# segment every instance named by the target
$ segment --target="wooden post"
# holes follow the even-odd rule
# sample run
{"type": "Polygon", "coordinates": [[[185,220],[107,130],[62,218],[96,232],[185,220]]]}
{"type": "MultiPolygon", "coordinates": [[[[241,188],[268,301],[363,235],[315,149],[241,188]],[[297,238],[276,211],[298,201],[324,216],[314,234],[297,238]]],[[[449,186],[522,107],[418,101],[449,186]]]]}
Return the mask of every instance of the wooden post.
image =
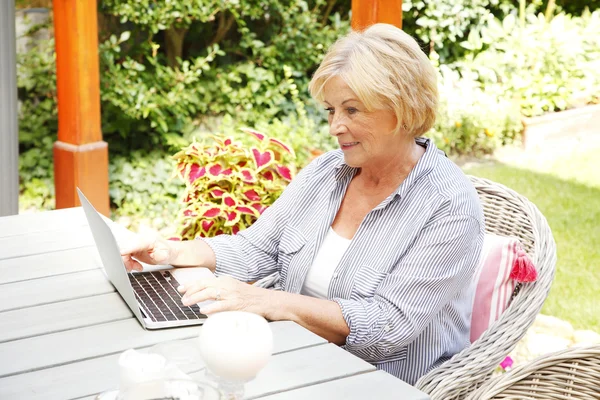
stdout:
{"type": "Polygon", "coordinates": [[[369,26],[378,23],[387,23],[402,28],[402,0],[352,0],[352,22],[351,20],[352,29],[358,31],[363,30],[369,26]]]}
{"type": "Polygon", "coordinates": [[[108,175],[108,144],[102,140],[100,113],[98,42],[96,0],[53,0],[53,9],[56,55],[58,107],[58,140],[54,145],[54,162],[56,197],[56,208],[66,208],[80,205],[75,188],[79,187],[100,213],[109,216],[108,175]]]}
{"type": "Polygon", "coordinates": [[[0,216],[18,214],[19,179],[18,162],[18,135],[16,65],[15,13],[15,5],[14,0],[0,1],[0,216]]]}

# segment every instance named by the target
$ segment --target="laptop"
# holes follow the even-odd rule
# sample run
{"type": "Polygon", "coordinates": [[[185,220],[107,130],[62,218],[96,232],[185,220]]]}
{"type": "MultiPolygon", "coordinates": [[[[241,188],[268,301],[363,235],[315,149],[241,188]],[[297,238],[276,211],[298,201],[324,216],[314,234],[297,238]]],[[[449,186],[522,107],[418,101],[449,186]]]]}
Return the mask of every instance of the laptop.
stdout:
{"type": "Polygon", "coordinates": [[[77,191],[97,248],[99,252],[104,271],[107,277],[144,328],[149,329],[159,329],[202,324],[208,317],[200,312],[200,306],[211,303],[210,301],[190,306],[184,306],[181,301],[181,294],[176,290],[179,285],[213,275],[209,269],[200,267],[182,268],[174,268],[170,266],[150,266],[151,270],[142,272],[127,272],[121,257],[117,241],[109,224],[113,224],[113,229],[120,226],[98,213],[78,187],[77,191]]]}

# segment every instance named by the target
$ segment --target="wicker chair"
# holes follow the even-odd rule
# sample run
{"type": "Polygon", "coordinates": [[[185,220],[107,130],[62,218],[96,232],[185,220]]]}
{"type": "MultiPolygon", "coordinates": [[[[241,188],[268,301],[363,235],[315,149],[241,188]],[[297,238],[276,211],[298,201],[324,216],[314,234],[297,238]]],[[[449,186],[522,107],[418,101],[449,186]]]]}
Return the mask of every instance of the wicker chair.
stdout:
{"type": "Polygon", "coordinates": [[[487,232],[501,235],[518,237],[538,271],[538,278],[536,282],[524,284],[517,289],[509,306],[496,322],[485,331],[477,341],[442,365],[425,375],[417,382],[416,387],[430,395],[433,400],[444,400],[463,399],[488,380],[496,366],[514,349],[517,343],[525,334],[539,312],[548,294],[555,273],[556,253],[555,243],[546,219],[534,205],[524,197],[500,184],[485,179],[470,177],[479,194],[483,206],[487,232]]]}
{"type": "Polygon", "coordinates": [[[600,344],[582,347],[575,347],[540,357],[526,364],[519,366],[507,373],[492,379],[469,396],[468,400],[516,399],[523,400],[563,400],[567,399],[580,400],[600,400],[600,344]]]}

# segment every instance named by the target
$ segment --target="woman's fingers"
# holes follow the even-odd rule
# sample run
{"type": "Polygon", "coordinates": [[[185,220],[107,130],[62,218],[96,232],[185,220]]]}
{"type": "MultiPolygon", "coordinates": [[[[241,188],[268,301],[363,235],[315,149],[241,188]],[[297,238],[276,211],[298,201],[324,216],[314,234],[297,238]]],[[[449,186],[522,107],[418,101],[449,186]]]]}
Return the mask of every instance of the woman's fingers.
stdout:
{"type": "Polygon", "coordinates": [[[171,250],[167,241],[162,241],[155,237],[141,235],[137,235],[135,239],[119,243],[120,252],[123,257],[128,256],[133,257],[142,262],[150,264],[164,264],[169,261],[171,250]]]}
{"type": "Polygon", "coordinates": [[[233,303],[229,301],[216,301],[212,303],[201,307],[200,311],[202,314],[209,315],[215,313],[226,311],[230,311],[234,309],[233,307],[233,303]]]}
{"type": "Polygon", "coordinates": [[[183,294],[182,299],[182,303],[187,306],[198,303],[205,300],[214,299],[216,296],[216,289],[215,287],[216,279],[203,279],[192,282],[185,285],[182,285],[177,288],[178,291],[183,294]],[[208,290],[212,288],[212,291],[208,290]]]}
{"type": "Polygon", "coordinates": [[[181,285],[176,289],[181,293],[191,293],[199,291],[211,286],[217,286],[217,277],[210,277],[208,278],[201,279],[191,282],[187,283],[183,285],[181,285]]]}
{"type": "Polygon", "coordinates": [[[138,261],[134,259],[129,255],[122,256],[122,258],[125,267],[128,272],[134,270],[139,271],[143,271],[143,267],[138,261]]]}
{"type": "Polygon", "coordinates": [[[156,241],[160,236],[155,232],[149,231],[147,229],[136,234],[132,234],[127,236],[123,236],[118,242],[122,255],[135,253],[140,252],[148,251],[152,250],[154,246],[156,241]]]}
{"type": "Polygon", "coordinates": [[[120,252],[122,256],[126,256],[145,251],[149,250],[149,245],[138,240],[134,241],[130,241],[123,243],[119,243],[120,252]]]}
{"type": "Polygon", "coordinates": [[[140,234],[133,234],[118,243],[123,261],[128,271],[134,270],[139,271],[144,270],[141,262],[149,264],[165,264],[169,262],[171,258],[172,249],[168,241],[161,239],[156,232],[151,232],[147,231],[140,234]]]}
{"type": "Polygon", "coordinates": [[[186,292],[182,298],[182,305],[188,306],[209,300],[221,300],[223,295],[223,290],[219,288],[212,287],[208,287],[199,291],[193,292],[186,292]]]}
{"type": "Polygon", "coordinates": [[[152,250],[148,252],[148,256],[157,264],[166,264],[170,259],[171,251],[168,247],[167,248],[168,244],[158,246],[155,244],[152,250]]]}
{"type": "Polygon", "coordinates": [[[187,306],[208,300],[222,300],[224,289],[220,287],[218,278],[210,277],[212,278],[201,279],[185,285],[182,285],[177,288],[179,292],[183,294],[182,303],[187,306]]]}
{"type": "Polygon", "coordinates": [[[224,276],[219,278],[214,277],[202,279],[188,284],[179,286],[177,290],[183,294],[182,299],[182,304],[188,306],[210,300],[216,300],[209,304],[202,306],[201,311],[204,315],[223,311],[234,310],[244,310],[252,307],[252,302],[248,302],[248,297],[254,296],[251,292],[253,288],[249,285],[243,284],[233,278],[224,276]]]}

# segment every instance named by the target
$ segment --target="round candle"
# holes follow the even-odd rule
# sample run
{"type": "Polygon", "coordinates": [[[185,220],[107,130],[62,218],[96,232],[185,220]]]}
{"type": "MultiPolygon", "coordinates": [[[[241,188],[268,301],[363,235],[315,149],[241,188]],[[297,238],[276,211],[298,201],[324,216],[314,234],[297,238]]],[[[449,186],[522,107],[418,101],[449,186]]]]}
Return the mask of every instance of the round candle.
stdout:
{"type": "Polygon", "coordinates": [[[214,388],[205,384],[188,380],[161,380],[159,381],[151,381],[142,383],[135,385],[124,392],[120,392],[115,400],[152,400],[167,399],[190,400],[220,400],[220,393],[214,388]]]}
{"type": "Polygon", "coordinates": [[[200,353],[210,372],[225,380],[245,382],[254,378],[259,371],[266,365],[273,351],[273,337],[271,329],[267,321],[262,317],[256,314],[239,311],[228,311],[212,315],[207,319],[201,329],[199,336],[200,353]]]}
{"type": "Polygon", "coordinates": [[[156,354],[149,354],[143,353],[130,349],[121,354],[118,361],[120,376],[120,390],[124,390],[139,383],[160,379],[164,378],[167,365],[167,361],[163,356],[156,354]]]}

